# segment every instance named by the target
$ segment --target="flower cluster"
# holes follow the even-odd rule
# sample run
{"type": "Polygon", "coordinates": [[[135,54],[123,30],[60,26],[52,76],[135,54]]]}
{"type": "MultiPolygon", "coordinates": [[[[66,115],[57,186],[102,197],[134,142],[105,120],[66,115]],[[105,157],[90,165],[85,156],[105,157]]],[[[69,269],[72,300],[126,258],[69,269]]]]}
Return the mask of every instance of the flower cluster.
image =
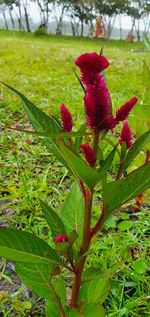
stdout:
{"type": "Polygon", "coordinates": [[[85,83],[85,91],[84,102],[86,117],[86,122],[88,127],[92,128],[94,132],[105,130],[113,129],[120,121],[126,120],[131,110],[138,100],[135,96],[127,102],[119,109],[117,111],[115,116],[112,115],[112,107],[110,95],[103,75],[101,72],[109,66],[108,60],[103,56],[99,55],[96,53],[87,53],[79,56],[75,61],[75,63],[79,68],[81,72],[81,80],[84,85],[85,83]]]}

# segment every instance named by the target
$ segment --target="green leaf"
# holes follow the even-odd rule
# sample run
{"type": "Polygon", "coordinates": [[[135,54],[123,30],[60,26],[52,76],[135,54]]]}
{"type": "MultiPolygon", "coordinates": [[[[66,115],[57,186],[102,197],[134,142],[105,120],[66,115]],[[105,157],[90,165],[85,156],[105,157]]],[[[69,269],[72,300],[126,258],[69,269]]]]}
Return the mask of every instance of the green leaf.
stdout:
{"type": "Polygon", "coordinates": [[[150,186],[150,162],[146,163],[148,164],[145,164],[139,168],[132,172],[122,179],[106,184],[103,189],[103,199],[106,209],[106,217],[110,215],[114,210],[120,207],[125,203],[130,200],[134,198],[139,194],[143,192],[149,188],[150,186]]]}
{"type": "Polygon", "coordinates": [[[22,282],[28,287],[41,298],[47,299],[51,299],[51,301],[55,301],[55,299],[53,295],[54,289],[54,288],[51,281],[52,277],[51,278],[52,267],[48,265],[42,264],[22,263],[17,262],[15,265],[17,273],[22,282]]]}
{"type": "Polygon", "coordinates": [[[128,230],[133,226],[132,221],[126,220],[125,221],[121,221],[118,225],[118,229],[121,231],[125,231],[128,230]]]}
{"type": "Polygon", "coordinates": [[[62,141],[59,141],[59,148],[63,157],[64,161],[66,162],[69,167],[69,169],[72,173],[77,181],[79,181],[79,178],[84,181],[87,186],[90,187],[94,186],[99,180],[99,174],[93,168],[88,165],[87,165],[85,161],[81,159],[81,157],[76,153],[65,145],[62,141]]]}
{"type": "Polygon", "coordinates": [[[106,174],[108,170],[109,170],[114,158],[117,147],[117,145],[110,153],[107,157],[103,162],[101,166],[99,171],[99,175],[102,180],[103,176],[104,178],[106,174]]]}
{"type": "Polygon", "coordinates": [[[69,312],[68,317],[81,317],[84,315],[80,315],[78,311],[74,308],[69,312]]]}
{"type": "Polygon", "coordinates": [[[62,220],[61,219],[57,213],[49,206],[44,202],[41,200],[40,199],[40,203],[44,216],[44,217],[48,224],[51,230],[53,238],[54,238],[59,235],[67,235],[65,227],[62,220]]]}
{"type": "Polygon", "coordinates": [[[91,303],[86,305],[85,305],[82,310],[82,315],[80,316],[87,317],[105,317],[105,311],[103,307],[103,306],[98,303],[91,303]]]}
{"type": "Polygon", "coordinates": [[[78,236],[77,241],[78,244],[80,244],[82,236],[83,223],[84,213],[84,207],[82,195],[80,190],[78,184],[74,183],[73,184],[69,193],[65,201],[61,211],[61,217],[66,227],[67,233],[70,237],[70,235],[72,232],[73,228],[74,228],[78,236]]]}
{"type": "Polygon", "coordinates": [[[129,150],[125,158],[123,165],[123,173],[126,170],[129,165],[139,153],[146,143],[149,141],[150,137],[150,130],[149,130],[144,133],[137,139],[129,150]]]}
{"type": "Polygon", "coordinates": [[[66,287],[65,282],[63,277],[59,276],[58,276],[54,283],[55,290],[60,300],[62,305],[65,306],[66,304],[66,287]]]}
{"type": "Polygon", "coordinates": [[[145,260],[143,259],[137,259],[137,260],[133,262],[133,267],[135,271],[139,274],[144,274],[146,272],[147,268],[147,264],[145,260]]]}
{"type": "Polygon", "coordinates": [[[79,300],[80,304],[81,302],[89,304],[90,303],[96,303],[103,304],[103,303],[106,299],[109,293],[111,285],[110,279],[106,277],[101,277],[98,279],[99,278],[86,282],[84,282],[81,286],[79,293],[79,300]]]}
{"type": "MultiPolygon", "coordinates": [[[[36,132],[41,133],[62,133],[63,131],[58,122],[54,117],[46,115],[43,111],[38,108],[31,102],[21,93],[15,89],[6,84],[2,82],[4,85],[14,92],[20,97],[23,102],[23,106],[25,111],[26,112],[31,123],[36,132]]],[[[65,162],[63,159],[59,149],[55,142],[55,139],[48,136],[47,137],[43,137],[42,142],[43,140],[44,145],[56,156],[58,160],[68,168],[68,166],[66,166],[65,162]]]]}
{"type": "Polygon", "coordinates": [[[55,303],[47,300],[46,303],[46,317],[61,317],[60,311],[55,303]]]}
{"type": "Polygon", "coordinates": [[[63,263],[59,258],[54,250],[47,244],[42,240],[32,234],[27,232],[23,232],[12,229],[0,229],[0,256],[13,261],[24,262],[30,262],[36,264],[47,264],[56,263],[61,264],[63,263]]]}
{"type": "Polygon", "coordinates": [[[107,273],[103,272],[102,272],[98,269],[93,267],[89,267],[91,268],[86,269],[83,274],[83,281],[86,282],[91,281],[89,280],[94,280],[102,278],[106,278],[109,279],[109,275],[107,273]]]}

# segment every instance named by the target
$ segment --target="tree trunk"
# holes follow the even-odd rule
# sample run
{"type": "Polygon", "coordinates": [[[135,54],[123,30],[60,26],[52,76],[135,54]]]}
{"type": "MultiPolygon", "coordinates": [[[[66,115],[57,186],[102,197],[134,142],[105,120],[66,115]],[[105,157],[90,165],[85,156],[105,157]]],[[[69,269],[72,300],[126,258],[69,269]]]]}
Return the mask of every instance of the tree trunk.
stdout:
{"type": "Polygon", "coordinates": [[[81,20],[81,31],[80,36],[82,37],[83,36],[84,28],[84,23],[83,22],[85,21],[81,20]]]}
{"type": "Polygon", "coordinates": [[[119,26],[120,36],[120,40],[122,40],[122,23],[121,22],[122,20],[120,16],[118,17],[119,21],[119,26]]]}
{"type": "Polygon", "coordinates": [[[10,30],[9,29],[6,17],[5,12],[3,10],[3,14],[5,25],[6,30],[10,30]]]}
{"type": "Polygon", "coordinates": [[[76,28],[74,23],[72,19],[71,21],[71,25],[72,35],[75,36],[76,34],[76,28]]]}
{"type": "Polygon", "coordinates": [[[27,9],[24,5],[25,18],[27,30],[27,32],[31,32],[29,21],[27,9]]]}
{"type": "Polygon", "coordinates": [[[9,13],[11,21],[13,28],[14,29],[15,29],[15,25],[14,20],[12,15],[12,11],[10,7],[9,9],[9,13]]]}

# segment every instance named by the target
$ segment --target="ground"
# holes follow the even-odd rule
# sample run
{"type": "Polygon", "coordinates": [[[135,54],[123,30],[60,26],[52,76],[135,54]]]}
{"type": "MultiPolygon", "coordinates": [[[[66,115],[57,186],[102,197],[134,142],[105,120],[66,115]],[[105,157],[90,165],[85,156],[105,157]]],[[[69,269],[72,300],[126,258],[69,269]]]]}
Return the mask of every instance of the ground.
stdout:
{"type": "MultiPolygon", "coordinates": [[[[82,100],[83,94],[73,71],[75,58],[81,53],[94,51],[99,52],[101,47],[104,46],[104,55],[110,60],[110,66],[105,75],[110,91],[114,110],[135,94],[139,99],[139,104],[137,108],[142,106],[144,111],[143,95],[144,89],[142,78],[143,62],[150,63],[150,52],[142,51],[144,43],[131,43],[120,41],[103,42],[98,40],[53,36],[42,38],[35,38],[33,34],[29,34],[0,31],[1,48],[0,53],[0,80],[12,86],[20,91],[45,112],[59,117],[59,105],[64,102],[73,114],[77,126],[84,121],[83,104],[82,100]]],[[[58,208],[68,191],[70,184],[66,171],[41,145],[33,136],[8,130],[7,127],[14,127],[29,128],[28,120],[17,97],[1,85],[0,90],[1,122],[3,128],[1,134],[2,147],[0,164],[1,170],[0,227],[15,227],[32,232],[52,244],[50,233],[41,213],[38,201],[38,197],[51,203],[58,208]]],[[[95,244],[88,263],[100,268],[102,271],[111,272],[113,277],[111,292],[105,304],[108,317],[148,317],[150,308],[150,293],[149,284],[150,274],[149,251],[150,218],[147,192],[144,199],[144,206],[134,215],[131,206],[125,207],[122,213],[113,216],[106,225],[95,244]]],[[[44,316],[43,301],[38,299],[20,283],[16,276],[12,263],[1,260],[0,290],[1,316],[44,316]],[[21,306],[27,301],[27,306],[21,306]]],[[[148,128],[146,120],[142,121],[136,108],[129,119],[133,132],[138,135],[148,128]]],[[[144,163],[145,155],[144,150],[134,163],[134,169],[144,163]]],[[[99,213],[98,207],[95,202],[94,217],[99,213]]],[[[110,150],[106,147],[105,154],[110,150]]],[[[97,199],[99,194],[99,189],[97,189],[97,199]]]]}

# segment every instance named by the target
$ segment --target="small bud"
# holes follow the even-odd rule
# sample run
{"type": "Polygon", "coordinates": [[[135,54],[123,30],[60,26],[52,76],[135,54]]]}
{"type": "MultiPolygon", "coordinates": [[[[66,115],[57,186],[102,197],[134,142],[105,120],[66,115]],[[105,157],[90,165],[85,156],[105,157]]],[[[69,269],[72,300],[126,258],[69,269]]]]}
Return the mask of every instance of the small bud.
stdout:
{"type": "Polygon", "coordinates": [[[85,155],[86,161],[90,164],[88,165],[93,166],[95,164],[96,160],[96,156],[92,148],[87,144],[81,144],[80,147],[83,151],[84,157],[85,155]]]}
{"type": "Polygon", "coordinates": [[[57,236],[54,238],[55,242],[59,244],[60,243],[64,242],[68,242],[68,236],[64,235],[61,235],[57,236]]]}

